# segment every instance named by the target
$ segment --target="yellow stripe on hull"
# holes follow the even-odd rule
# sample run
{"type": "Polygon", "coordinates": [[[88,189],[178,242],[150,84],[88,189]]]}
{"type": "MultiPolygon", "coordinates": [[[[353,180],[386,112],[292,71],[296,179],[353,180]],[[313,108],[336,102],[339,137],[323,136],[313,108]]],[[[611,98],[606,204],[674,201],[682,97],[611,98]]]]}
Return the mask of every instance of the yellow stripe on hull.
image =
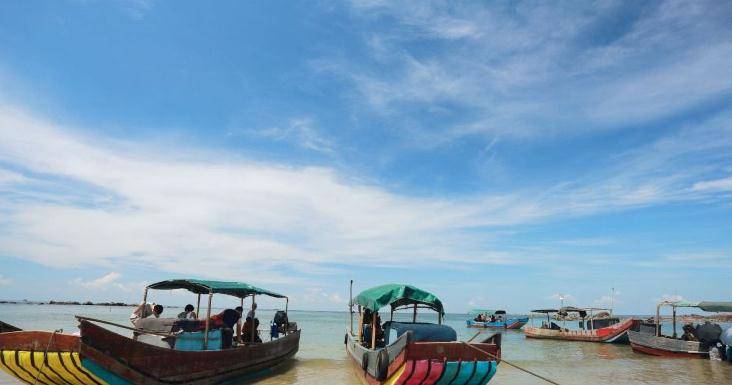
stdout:
{"type": "Polygon", "coordinates": [[[406,365],[403,364],[385,383],[385,385],[394,385],[399,378],[400,378],[403,373],[405,369],[406,365]]]}
{"type": "Polygon", "coordinates": [[[77,352],[41,352],[2,350],[0,354],[0,368],[9,374],[25,383],[43,385],[108,385],[107,383],[84,368],[83,368],[77,352]]]}

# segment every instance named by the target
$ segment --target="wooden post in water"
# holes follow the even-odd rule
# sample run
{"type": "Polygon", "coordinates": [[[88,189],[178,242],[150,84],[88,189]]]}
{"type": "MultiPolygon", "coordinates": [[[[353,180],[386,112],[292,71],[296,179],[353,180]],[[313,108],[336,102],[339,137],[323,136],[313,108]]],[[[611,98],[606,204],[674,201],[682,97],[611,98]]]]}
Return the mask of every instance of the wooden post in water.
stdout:
{"type": "Polygon", "coordinates": [[[207,314],[205,324],[204,344],[203,346],[204,350],[207,350],[208,346],[208,337],[210,325],[211,308],[212,304],[212,299],[213,293],[211,290],[209,293],[208,303],[207,314]]]}

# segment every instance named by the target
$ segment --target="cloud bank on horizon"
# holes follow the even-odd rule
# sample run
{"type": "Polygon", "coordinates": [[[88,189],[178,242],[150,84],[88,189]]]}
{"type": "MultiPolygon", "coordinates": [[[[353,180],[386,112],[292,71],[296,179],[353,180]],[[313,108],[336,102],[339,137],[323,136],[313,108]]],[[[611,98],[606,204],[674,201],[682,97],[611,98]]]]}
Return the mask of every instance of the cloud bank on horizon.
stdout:
{"type": "Polygon", "coordinates": [[[629,312],[642,312],[656,298],[672,295],[724,299],[717,289],[732,266],[732,82],[731,5],[716,2],[592,3],[565,4],[414,2],[398,5],[376,0],[286,9],[270,4],[220,4],[206,11],[154,2],[114,5],[90,3],[48,4],[38,13],[16,4],[0,4],[0,46],[0,261],[4,264],[0,284],[18,298],[27,294],[11,287],[35,272],[64,287],[58,295],[110,295],[109,286],[128,299],[143,281],[185,276],[245,280],[291,292],[302,308],[343,309],[350,277],[363,285],[403,280],[435,291],[458,311],[473,307],[514,307],[520,310],[557,302],[557,291],[578,305],[613,304],[629,312]],[[623,292],[622,300],[607,297],[612,286],[623,292]]]}

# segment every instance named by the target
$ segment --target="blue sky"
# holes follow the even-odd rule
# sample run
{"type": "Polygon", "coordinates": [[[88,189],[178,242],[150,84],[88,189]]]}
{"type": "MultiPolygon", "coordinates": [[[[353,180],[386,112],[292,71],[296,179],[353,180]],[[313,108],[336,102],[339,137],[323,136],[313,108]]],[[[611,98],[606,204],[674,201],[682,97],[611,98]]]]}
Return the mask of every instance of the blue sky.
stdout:
{"type": "MultiPolygon", "coordinates": [[[[319,1],[295,3],[264,1],[238,2],[91,1],[3,2],[0,6],[0,281],[4,299],[137,300],[145,282],[184,276],[243,280],[291,294],[294,309],[345,309],[348,279],[355,279],[357,290],[385,282],[407,282],[435,291],[453,312],[476,307],[505,307],[515,312],[557,304],[560,293],[577,305],[606,305],[612,287],[618,313],[650,313],[656,300],[671,296],[710,300],[730,300],[729,277],[732,272],[732,17],[732,5],[724,2],[445,2],[319,1]]],[[[180,302],[188,299],[161,296],[159,301],[180,302]]]]}

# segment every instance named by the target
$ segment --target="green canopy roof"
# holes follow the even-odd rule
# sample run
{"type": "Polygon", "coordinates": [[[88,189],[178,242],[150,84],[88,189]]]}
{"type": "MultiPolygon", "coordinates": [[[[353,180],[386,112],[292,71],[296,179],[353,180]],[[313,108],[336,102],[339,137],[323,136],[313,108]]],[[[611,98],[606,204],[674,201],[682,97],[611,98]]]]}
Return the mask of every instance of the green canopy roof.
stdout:
{"type": "Polygon", "coordinates": [[[732,302],[718,302],[704,301],[700,302],[682,301],[678,301],[674,302],[670,302],[669,305],[676,307],[695,307],[708,312],[732,312],[732,302]]]}
{"type": "Polygon", "coordinates": [[[433,294],[410,285],[398,284],[386,284],[369,289],[362,292],[355,298],[355,303],[373,311],[377,311],[383,307],[390,305],[392,309],[406,305],[417,304],[424,305],[441,314],[444,314],[444,309],[441,301],[433,294]]]}
{"type": "Polygon", "coordinates": [[[281,294],[256,287],[242,282],[222,281],[218,281],[191,279],[175,279],[163,281],[149,285],[148,288],[153,289],[164,290],[185,289],[198,294],[220,293],[242,298],[255,294],[260,295],[265,295],[278,298],[286,298],[286,296],[281,294]]]}
{"type": "Polygon", "coordinates": [[[704,311],[713,312],[732,312],[732,302],[713,302],[705,301],[699,303],[698,307],[704,311]]]}

